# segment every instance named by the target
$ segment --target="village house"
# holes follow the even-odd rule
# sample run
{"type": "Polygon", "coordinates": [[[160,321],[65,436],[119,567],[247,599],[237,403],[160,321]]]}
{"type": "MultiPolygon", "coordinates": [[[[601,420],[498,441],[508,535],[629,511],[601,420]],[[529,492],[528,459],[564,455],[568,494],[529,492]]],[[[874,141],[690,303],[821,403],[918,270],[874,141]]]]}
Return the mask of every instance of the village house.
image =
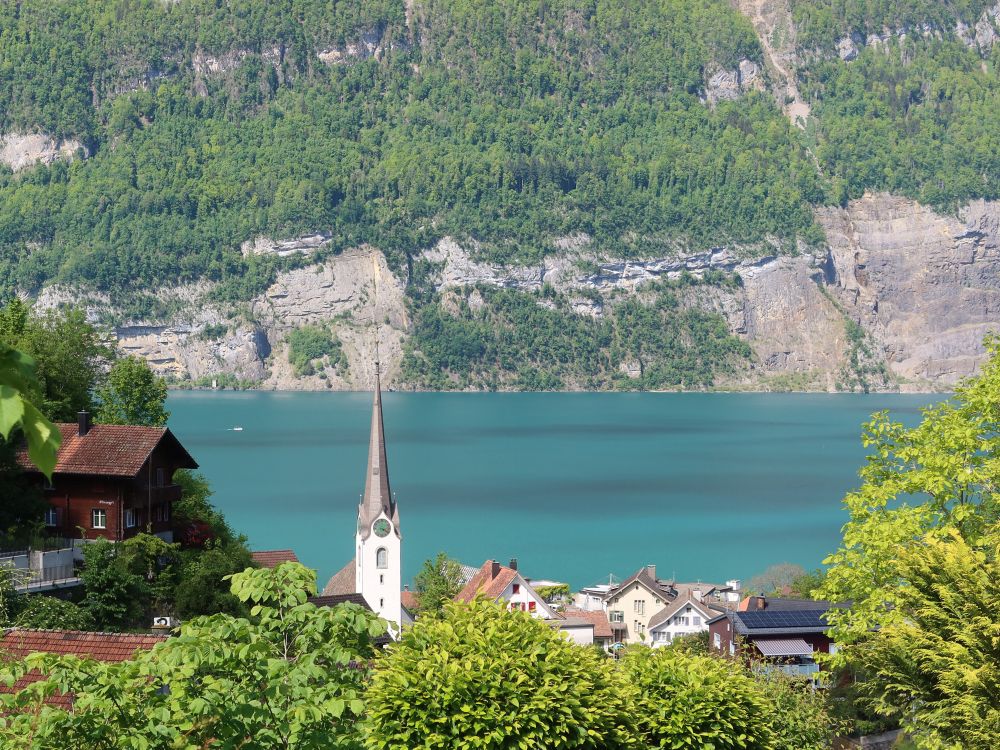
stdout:
{"type": "Polygon", "coordinates": [[[685,629],[684,632],[695,632],[706,629],[705,625],[707,608],[720,609],[730,606],[735,607],[739,599],[740,582],[734,579],[723,585],[699,582],[693,583],[681,583],[657,579],[655,565],[646,565],[619,584],[611,587],[604,596],[603,601],[617,643],[636,643],[651,642],[650,627],[654,622],[661,627],[661,633],[675,632],[680,634],[685,616],[688,621],[686,628],[691,628],[695,617],[699,620],[697,629],[685,629]],[[700,614],[695,612],[679,614],[680,619],[664,626],[667,621],[678,614],[670,609],[679,598],[699,603],[700,614]]]}
{"type": "Polygon", "coordinates": [[[785,672],[800,676],[811,676],[820,670],[815,658],[816,653],[835,653],[836,647],[827,634],[830,627],[826,620],[826,614],[833,607],[847,606],[823,601],[771,598],[756,596],[745,599],[737,610],[727,610],[709,621],[709,648],[715,652],[752,661],[758,661],[785,672]]]}
{"type": "Polygon", "coordinates": [[[26,473],[35,475],[49,504],[44,521],[48,535],[74,539],[94,540],[99,538],[120,541],[141,532],[149,532],[169,541],[173,540],[172,507],[181,498],[181,487],[172,480],[177,469],[197,469],[198,465],[168,428],[92,424],[88,412],[80,412],[78,422],[58,424],[62,439],[52,480],[48,481],[29,460],[26,447],[18,451],[18,461],[26,473]]]}
{"type": "Polygon", "coordinates": [[[650,643],[654,648],[671,644],[677,637],[691,635],[707,631],[709,621],[720,614],[719,610],[696,598],[690,590],[687,595],[679,597],[662,609],[650,620],[648,628],[650,643]]]}
{"type": "Polygon", "coordinates": [[[517,561],[512,559],[508,567],[492,560],[487,560],[455,597],[456,601],[467,603],[480,596],[494,602],[503,604],[507,609],[524,611],[544,619],[557,619],[557,614],[530,585],[517,569],[517,561]]]}

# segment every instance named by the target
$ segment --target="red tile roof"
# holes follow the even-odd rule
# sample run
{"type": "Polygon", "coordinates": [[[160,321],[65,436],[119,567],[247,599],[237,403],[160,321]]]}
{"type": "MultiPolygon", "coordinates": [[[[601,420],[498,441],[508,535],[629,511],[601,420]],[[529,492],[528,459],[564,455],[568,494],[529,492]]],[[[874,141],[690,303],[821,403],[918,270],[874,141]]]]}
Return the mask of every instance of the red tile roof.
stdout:
{"type": "Polygon", "coordinates": [[[408,590],[403,590],[401,593],[401,603],[403,607],[412,612],[417,609],[419,609],[419,600],[416,593],[408,590]]]}
{"type": "Polygon", "coordinates": [[[575,608],[566,608],[561,611],[562,615],[568,619],[582,619],[592,623],[594,627],[594,638],[612,638],[612,633],[611,626],[607,616],[606,612],[602,610],[592,611],[575,608]]]}
{"type": "Polygon", "coordinates": [[[324,596],[335,595],[340,595],[356,593],[356,561],[352,558],[343,568],[332,576],[328,581],[322,592],[324,596]]]}
{"type": "Polygon", "coordinates": [[[274,568],[285,562],[300,562],[295,554],[292,550],[287,549],[285,550],[277,550],[255,551],[251,552],[252,560],[265,568],[274,568]]]}
{"type": "MultiPolygon", "coordinates": [[[[181,457],[183,468],[198,468],[197,464],[167,428],[126,425],[92,425],[85,436],[79,436],[79,427],[77,423],[61,423],[57,425],[63,439],[57,455],[56,474],[74,474],[133,477],[137,475],[150,455],[162,441],[170,442],[181,457]]],[[[28,457],[26,447],[21,447],[17,454],[18,463],[25,469],[37,470],[28,457]]]]}
{"type": "MultiPolygon", "coordinates": [[[[20,659],[32,653],[41,652],[64,655],[69,654],[106,662],[120,662],[130,659],[139,649],[150,649],[168,637],[163,635],[128,634],[11,628],[2,632],[0,636],[0,661],[20,659]]],[[[16,693],[41,679],[41,675],[33,671],[21,677],[11,688],[0,686],[0,692],[16,693]]],[[[47,705],[69,710],[72,706],[72,695],[54,694],[44,699],[47,705]]]]}
{"type": "Polygon", "coordinates": [[[138,649],[150,649],[168,637],[163,635],[91,632],[58,630],[40,630],[12,628],[5,631],[0,639],[0,653],[16,659],[22,658],[31,653],[40,652],[56,654],[72,654],[105,662],[118,662],[130,659],[138,649]]]}
{"type": "Polygon", "coordinates": [[[517,571],[488,559],[479,570],[469,581],[466,585],[455,597],[456,601],[468,603],[472,601],[478,594],[494,602],[518,574],[517,571]]]}

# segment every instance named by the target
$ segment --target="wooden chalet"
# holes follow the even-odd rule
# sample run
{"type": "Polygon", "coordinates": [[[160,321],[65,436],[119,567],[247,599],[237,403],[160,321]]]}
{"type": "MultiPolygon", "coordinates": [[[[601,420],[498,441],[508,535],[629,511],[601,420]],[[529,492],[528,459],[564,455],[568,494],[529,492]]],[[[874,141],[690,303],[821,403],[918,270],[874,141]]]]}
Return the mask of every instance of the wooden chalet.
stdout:
{"type": "Polygon", "coordinates": [[[48,534],[68,538],[124,540],[140,532],[152,533],[169,541],[173,539],[172,512],[174,503],[181,498],[181,487],[173,482],[174,473],[179,469],[197,469],[198,465],[169,429],[158,427],[92,424],[88,412],[80,412],[77,423],[58,423],[62,438],[51,483],[41,474],[28,457],[26,447],[18,452],[18,461],[25,471],[36,475],[49,503],[45,519],[48,534]]]}

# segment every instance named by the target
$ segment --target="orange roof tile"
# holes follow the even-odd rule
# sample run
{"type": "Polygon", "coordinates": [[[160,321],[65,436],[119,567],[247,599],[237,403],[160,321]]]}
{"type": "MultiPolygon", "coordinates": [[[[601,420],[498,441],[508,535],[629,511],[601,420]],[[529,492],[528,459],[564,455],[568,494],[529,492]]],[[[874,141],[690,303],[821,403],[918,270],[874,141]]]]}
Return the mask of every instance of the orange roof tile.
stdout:
{"type": "MultiPolygon", "coordinates": [[[[37,652],[65,655],[69,654],[106,662],[119,662],[131,659],[139,649],[150,649],[168,637],[163,635],[129,634],[52,630],[39,630],[12,628],[3,631],[0,637],[0,661],[20,659],[37,652]]],[[[0,685],[0,692],[16,693],[43,678],[39,673],[32,671],[22,677],[10,688],[0,685]]],[[[69,710],[72,706],[72,695],[56,693],[44,699],[47,705],[69,710]]]]}
{"type": "MultiPolygon", "coordinates": [[[[154,449],[164,440],[172,442],[184,461],[184,468],[198,468],[197,464],[167,428],[126,425],[92,425],[85,436],[79,436],[79,426],[75,423],[61,423],[57,425],[63,439],[57,455],[56,474],[79,474],[133,477],[137,475],[154,449]]],[[[29,459],[26,446],[19,448],[17,455],[18,463],[27,470],[38,470],[29,459]]]]}
{"type": "Polygon", "coordinates": [[[71,654],[106,662],[119,662],[132,658],[137,650],[150,649],[168,637],[163,635],[93,632],[58,630],[40,630],[12,628],[5,631],[0,639],[0,652],[19,659],[33,653],[71,654]]]}
{"type": "Polygon", "coordinates": [[[518,575],[517,571],[488,559],[479,570],[469,581],[466,585],[455,597],[456,601],[468,603],[472,601],[477,595],[481,595],[490,600],[496,600],[514,579],[518,575]]]}
{"type": "Polygon", "coordinates": [[[275,550],[255,551],[251,552],[252,559],[262,567],[267,568],[274,568],[285,562],[300,562],[295,554],[292,550],[287,549],[285,550],[275,550]]]}
{"type": "Polygon", "coordinates": [[[403,607],[412,612],[417,609],[419,609],[419,600],[416,593],[408,590],[403,590],[401,593],[401,603],[403,607]]]}
{"type": "Polygon", "coordinates": [[[582,619],[592,623],[594,627],[594,638],[612,638],[612,632],[609,620],[605,611],[601,610],[592,611],[569,607],[562,610],[561,614],[565,617],[571,619],[582,619]]]}

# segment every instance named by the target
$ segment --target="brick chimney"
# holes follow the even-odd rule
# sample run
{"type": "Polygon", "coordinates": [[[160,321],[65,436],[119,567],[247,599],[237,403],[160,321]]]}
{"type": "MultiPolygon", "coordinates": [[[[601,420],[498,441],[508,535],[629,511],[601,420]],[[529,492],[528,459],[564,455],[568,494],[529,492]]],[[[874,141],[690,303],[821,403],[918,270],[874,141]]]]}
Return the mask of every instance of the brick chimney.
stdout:
{"type": "Polygon", "coordinates": [[[78,412],[78,435],[82,437],[87,435],[89,433],[91,426],[90,415],[88,411],[84,410],[78,412]]]}
{"type": "Polygon", "coordinates": [[[651,564],[646,566],[647,571],[654,581],[656,581],[656,564],[651,564]]]}
{"type": "Polygon", "coordinates": [[[517,558],[511,558],[510,561],[509,566],[511,570],[517,571],[518,569],[518,563],[517,558]]]}
{"type": "Polygon", "coordinates": [[[498,562],[491,560],[487,562],[489,562],[489,574],[490,580],[495,579],[499,574],[501,566],[498,562]]]}

